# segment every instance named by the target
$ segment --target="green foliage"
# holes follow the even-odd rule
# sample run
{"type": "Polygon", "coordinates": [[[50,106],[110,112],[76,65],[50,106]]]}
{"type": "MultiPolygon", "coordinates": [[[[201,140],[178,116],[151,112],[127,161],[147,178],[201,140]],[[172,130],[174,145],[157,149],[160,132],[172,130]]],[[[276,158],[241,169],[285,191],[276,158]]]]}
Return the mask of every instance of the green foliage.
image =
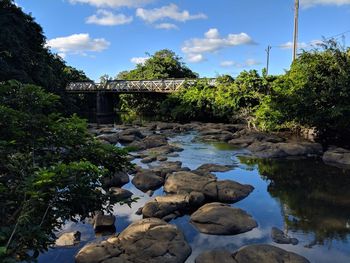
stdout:
{"type": "Polygon", "coordinates": [[[14,81],[0,83],[0,197],[2,201],[0,205],[0,259],[5,262],[11,259],[22,260],[32,260],[55,240],[54,232],[58,230],[66,220],[76,220],[91,216],[93,212],[99,210],[110,211],[112,203],[111,197],[103,192],[101,186],[101,178],[108,176],[112,176],[115,172],[128,169],[129,165],[126,159],[126,152],[111,145],[105,145],[98,142],[88,133],[86,122],[75,115],[68,118],[60,115],[55,110],[59,103],[59,96],[45,92],[42,88],[29,84],[24,84],[14,81]]]}
{"type": "Polygon", "coordinates": [[[31,15],[26,14],[10,0],[1,0],[0,3],[0,67],[0,81],[5,81],[15,79],[24,83],[34,84],[42,87],[47,91],[57,94],[61,96],[63,105],[61,110],[67,112],[75,110],[74,105],[82,105],[83,98],[76,96],[72,98],[66,96],[64,90],[68,83],[74,81],[87,81],[89,80],[84,73],[66,65],[64,61],[59,56],[52,54],[46,46],[46,39],[40,26],[31,15]]]}
{"type": "Polygon", "coordinates": [[[315,127],[321,137],[325,136],[339,138],[346,136],[350,131],[350,58],[349,51],[340,48],[338,44],[332,40],[324,43],[320,48],[310,51],[304,51],[293,64],[290,70],[284,75],[278,78],[275,82],[269,98],[265,99],[257,114],[260,126],[267,129],[283,127],[286,123],[297,123],[302,126],[311,127],[315,127]]]}
{"type": "MultiPolygon", "coordinates": [[[[154,80],[174,78],[188,78],[192,79],[198,77],[198,74],[193,72],[182,62],[180,57],[170,50],[165,49],[157,52],[153,55],[143,64],[138,64],[135,69],[128,72],[124,71],[118,74],[117,79],[132,80],[154,80]]],[[[121,103],[122,111],[135,115],[135,113],[148,117],[156,117],[159,113],[160,104],[167,98],[167,94],[127,94],[125,95],[121,95],[121,103]]]]}

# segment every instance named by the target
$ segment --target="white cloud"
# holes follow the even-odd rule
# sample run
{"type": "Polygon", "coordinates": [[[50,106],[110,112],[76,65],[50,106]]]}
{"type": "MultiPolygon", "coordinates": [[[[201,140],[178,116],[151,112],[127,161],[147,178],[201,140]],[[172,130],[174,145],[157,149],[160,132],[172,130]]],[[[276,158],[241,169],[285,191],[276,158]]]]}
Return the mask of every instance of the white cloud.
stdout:
{"type": "Polygon", "coordinates": [[[194,62],[192,58],[198,58],[196,62],[204,61],[204,53],[212,53],[220,50],[224,48],[237,46],[247,44],[254,44],[253,39],[249,35],[245,33],[235,34],[230,34],[225,37],[221,37],[219,32],[217,28],[212,28],[207,31],[204,38],[195,38],[185,41],[181,50],[186,54],[189,61],[194,62]],[[199,59],[200,56],[203,59],[199,59]]]}
{"type": "Polygon", "coordinates": [[[206,19],[207,17],[206,15],[201,13],[197,14],[190,14],[189,11],[185,10],[184,11],[180,11],[178,6],[174,4],[170,4],[166,6],[164,6],[159,8],[149,9],[138,8],[136,11],[136,15],[145,21],[151,23],[153,23],[157,21],[167,19],[171,19],[176,21],[185,22],[189,20],[200,19],[206,19]]]}
{"type": "Polygon", "coordinates": [[[242,68],[246,68],[254,66],[259,65],[262,63],[256,60],[251,58],[246,60],[245,61],[244,63],[240,63],[233,61],[230,60],[226,61],[222,61],[220,64],[221,67],[229,67],[242,68]]]}
{"type": "Polygon", "coordinates": [[[135,64],[143,64],[150,58],[148,57],[134,57],[130,59],[131,62],[135,64]]]}
{"type": "Polygon", "coordinates": [[[172,30],[173,29],[179,29],[178,26],[174,25],[176,24],[168,23],[159,23],[161,24],[157,24],[156,23],[155,28],[160,29],[172,30]]]}
{"type": "Polygon", "coordinates": [[[131,23],[133,21],[133,17],[131,16],[127,16],[123,14],[115,14],[109,11],[102,9],[98,10],[97,10],[96,14],[95,14],[91,16],[87,17],[86,22],[88,24],[94,24],[106,26],[120,25],[127,24],[131,23]]]}
{"type": "Polygon", "coordinates": [[[222,61],[220,64],[221,67],[230,67],[235,65],[235,62],[233,61],[222,61]]]}
{"type": "Polygon", "coordinates": [[[69,0],[69,2],[74,4],[76,3],[80,3],[87,4],[99,7],[109,7],[113,8],[126,7],[139,7],[155,1],[153,0],[69,0]]]}
{"type": "Polygon", "coordinates": [[[47,46],[58,51],[61,56],[65,56],[68,54],[73,54],[86,55],[86,52],[100,52],[108,48],[111,43],[103,38],[97,38],[93,39],[86,33],[82,33],[80,34],[75,34],[68,36],[55,38],[47,41],[47,46]]]}
{"type": "Polygon", "coordinates": [[[310,7],[318,5],[335,5],[337,6],[348,5],[350,4],[350,0],[301,0],[300,2],[301,6],[306,7],[310,7]]]}
{"type": "Polygon", "coordinates": [[[259,65],[262,63],[254,59],[249,58],[251,59],[247,59],[245,62],[245,65],[249,67],[257,65],[259,65]]]}
{"type": "Polygon", "coordinates": [[[188,61],[194,63],[198,63],[204,61],[205,61],[205,59],[203,55],[201,54],[188,54],[187,57],[188,61]]]}
{"type": "MultiPolygon", "coordinates": [[[[305,49],[309,47],[311,48],[321,44],[324,43],[320,40],[313,40],[307,43],[305,42],[298,42],[297,47],[299,49],[305,49]]],[[[290,41],[280,45],[279,47],[282,49],[293,49],[293,42],[290,41]]]]}

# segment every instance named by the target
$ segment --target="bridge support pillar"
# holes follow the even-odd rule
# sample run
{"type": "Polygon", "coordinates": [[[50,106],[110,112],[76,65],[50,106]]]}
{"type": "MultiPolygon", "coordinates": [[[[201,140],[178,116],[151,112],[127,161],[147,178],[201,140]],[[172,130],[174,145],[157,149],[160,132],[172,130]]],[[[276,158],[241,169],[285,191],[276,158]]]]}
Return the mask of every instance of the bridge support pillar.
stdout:
{"type": "Polygon", "coordinates": [[[106,93],[102,91],[98,91],[96,95],[96,120],[98,124],[104,124],[113,123],[116,116],[115,114],[114,107],[114,95],[110,93],[106,93]]]}

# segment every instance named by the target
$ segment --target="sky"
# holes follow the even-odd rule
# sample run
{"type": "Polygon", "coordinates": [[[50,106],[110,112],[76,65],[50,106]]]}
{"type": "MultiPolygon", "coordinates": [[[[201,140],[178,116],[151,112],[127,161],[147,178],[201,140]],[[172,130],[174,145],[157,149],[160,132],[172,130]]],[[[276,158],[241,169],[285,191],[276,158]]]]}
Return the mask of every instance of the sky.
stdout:
{"type": "MultiPolygon", "coordinates": [[[[262,68],[266,67],[266,50],[268,45],[272,46],[270,53],[270,74],[281,74],[290,67],[292,56],[291,42],[293,37],[294,0],[128,0],[16,0],[16,2],[26,13],[30,13],[43,28],[49,48],[66,60],[67,64],[82,70],[92,79],[97,81],[101,75],[107,74],[113,77],[122,71],[134,68],[137,63],[143,63],[152,54],[161,49],[170,49],[180,56],[187,65],[202,77],[215,77],[221,74],[229,74],[235,76],[243,70],[256,69],[261,72],[262,68]]],[[[300,0],[299,39],[299,50],[312,48],[323,38],[336,36],[342,45],[350,46],[350,0],[300,0]]]]}

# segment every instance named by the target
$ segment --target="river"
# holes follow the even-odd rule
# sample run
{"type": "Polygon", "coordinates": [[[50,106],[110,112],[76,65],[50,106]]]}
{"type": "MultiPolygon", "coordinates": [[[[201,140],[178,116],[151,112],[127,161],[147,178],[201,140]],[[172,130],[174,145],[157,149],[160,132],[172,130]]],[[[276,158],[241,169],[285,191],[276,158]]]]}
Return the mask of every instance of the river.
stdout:
{"type": "MultiPolygon", "coordinates": [[[[254,190],[247,198],[232,205],[243,209],[253,216],[258,223],[258,227],[246,233],[233,236],[220,236],[201,234],[189,222],[189,216],[184,216],[171,221],[170,224],[176,224],[183,232],[192,249],[192,253],[186,262],[192,263],[197,255],[205,250],[222,249],[233,251],[240,247],[248,244],[261,243],[271,244],[299,254],[316,263],[345,263],[350,262],[350,170],[341,169],[323,164],[322,160],[313,158],[280,160],[259,160],[245,157],[245,150],[237,149],[224,143],[211,143],[193,142],[195,133],[179,134],[170,138],[170,142],[184,148],[179,157],[169,158],[170,161],[181,161],[184,167],[194,169],[205,163],[212,163],[237,166],[234,170],[222,173],[216,173],[218,179],[228,179],[254,186],[254,190]],[[283,230],[300,241],[297,245],[280,245],[273,242],[270,236],[271,230],[274,226],[283,230]]],[[[56,248],[40,255],[38,262],[63,263],[69,263],[74,262],[74,255],[87,243],[105,238],[100,236],[96,237],[92,225],[80,223],[67,222],[61,232],[76,231],[81,231],[81,245],[71,248],[56,248]]],[[[134,213],[152,198],[137,189],[130,183],[122,187],[133,192],[140,199],[130,207],[117,205],[113,208],[117,218],[116,223],[116,231],[120,232],[132,222],[142,218],[134,213]]],[[[156,191],[152,197],[164,194],[162,188],[156,191]]],[[[136,164],[147,167],[136,160],[136,164]]]]}

